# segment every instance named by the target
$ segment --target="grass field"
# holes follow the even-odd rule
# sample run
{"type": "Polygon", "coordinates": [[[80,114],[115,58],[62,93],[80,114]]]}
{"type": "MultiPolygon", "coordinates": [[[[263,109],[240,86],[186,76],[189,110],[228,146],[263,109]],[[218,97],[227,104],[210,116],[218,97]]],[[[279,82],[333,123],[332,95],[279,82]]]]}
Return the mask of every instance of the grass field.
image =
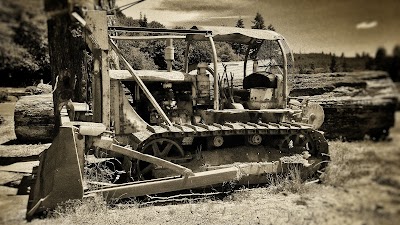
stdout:
{"type": "MultiPolygon", "coordinates": [[[[299,183],[297,179],[289,180],[285,178],[272,179],[272,186],[261,185],[257,188],[240,187],[230,194],[222,198],[204,198],[195,201],[190,199],[180,204],[175,203],[159,205],[150,204],[145,206],[133,200],[129,203],[114,205],[107,204],[99,198],[78,202],[70,203],[65,210],[58,209],[46,219],[36,219],[29,223],[34,225],[39,224],[398,224],[400,217],[400,121],[400,113],[396,113],[397,120],[396,127],[392,129],[389,141],[379,142],[366,141],[352,142],[330,141],[331,162],[321,184],[309,183],[299,183]]],[[[24,216],[28,195],[16,195],[15,187],[0,186],[0,224],[26,224],[24,216]]],[[[21,174],[5,173],[0,173],[0,180],[13,179],[20,179],[21,174]]],[[[8,132],[5,136],[12,135],[10,127],[11,121],[6,121],[0,128],[0,132],[8,132]]],[[[5,118],[13,118],[4,112],[3,103],[0,108],[5,118]]],[[[3,151],[12,146],[0,145],[3,151]]],[[[11,149],[17,149],[19,145],[13,145],[11,149]]]]}
{"type": "MultiPolygon", "coordinates": [[[[205,198],[197,202],[189,201],[182,204],[153,205],[142,207],[136,202],[114,206],[107,205],[99,199],[75,203],[63,211],[56,211],[52,218],[41,220],[34,220],[32,224],[396,224],[400,218],[400,150],[398,142],[400,138],[400,123],[398,121],[396,126],[391,132],[392,141],[378,142],[366,141],[347,143],[339,141],[330,141],[331,156],[332,160],[321,184],[298,183],[296,179],[289,181],[283,178],[276,180],[272,185],[249,189],[241,188],[222,199],[211,199],[205,198]]],[[[400,120],[400,116],[398,112],[396,117],[400,120]]]]}

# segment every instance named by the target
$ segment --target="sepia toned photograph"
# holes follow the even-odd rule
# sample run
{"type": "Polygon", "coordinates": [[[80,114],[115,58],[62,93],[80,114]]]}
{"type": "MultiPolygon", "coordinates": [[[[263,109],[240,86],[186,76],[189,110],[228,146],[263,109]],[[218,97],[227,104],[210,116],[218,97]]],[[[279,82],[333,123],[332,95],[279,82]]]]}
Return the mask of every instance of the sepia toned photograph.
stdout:
{"type": "Polygon", "coordinates": [[[108,224],[200,224],[333,225],[337,224],[362,225],[395,225],[400,220],[400,2],[396,0],[235,0],[0,0],[0,225],[108,224]]]}

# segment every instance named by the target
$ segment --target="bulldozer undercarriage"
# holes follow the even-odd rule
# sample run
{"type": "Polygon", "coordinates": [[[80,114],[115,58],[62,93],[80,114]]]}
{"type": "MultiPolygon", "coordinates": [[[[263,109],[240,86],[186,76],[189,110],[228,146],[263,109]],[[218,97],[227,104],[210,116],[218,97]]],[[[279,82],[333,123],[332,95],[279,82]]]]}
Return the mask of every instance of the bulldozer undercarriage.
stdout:
{"type": "MultiPolygon", "coordinates": [[[[149,127],[147,131],[133,134],[134,146],[142,152],[151,155],[177,163],[191,162],[197,158],[202,158],[201,153],[206,153],[210,151],[219,152],[220,149],[242,146],[247,149],[262,146],[262,150],[258,153],[259,157],[254,159],[246,159],[247,162],[251,161],[255,162],[270,161],[279,161],[280,156],[288,156],[294,154],[302,155],[305,160],[312,156],[315,158],[328,153],[328,147],[326,141],[321,133],[306,126],[296,124],[284,123],[252,123],[228,122],[230,123],[207,125],[202,124],[194,125],[175,125],[170,128],[166,127],[154,126],[149,127]],[[274,152],[277,157],[273,157],[274,154],[268,154],[267,151],[274,152]],[[199,149],[206,149],[207,151],[198,152],[199,149]]],[[[150,173],[154,166],[138,161],[136,163],[136,173],[138,177],[142,178],[150,173]]],[[[219,164],[227,164],[235,162],[227,160],[219,164]]],[[[219,156],[222,157],[228,153],[226,151],[219,156]]],[[[306,161],[292,162],[301,164],[306,161]]],[[[239,154],[233,151],[229,154],[239,154]]],[[[207,161],[202,164],[209,164],[207,161]]]]}

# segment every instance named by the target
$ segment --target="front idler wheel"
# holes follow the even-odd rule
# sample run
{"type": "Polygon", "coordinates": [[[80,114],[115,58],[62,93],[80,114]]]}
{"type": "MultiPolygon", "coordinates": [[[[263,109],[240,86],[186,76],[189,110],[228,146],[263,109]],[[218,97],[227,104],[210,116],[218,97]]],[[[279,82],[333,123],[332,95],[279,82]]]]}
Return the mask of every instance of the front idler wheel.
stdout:
{"type": "MultiPolygon", "coordinates": [[[[184,151],[179,143],[171,139],[163,138],[157,138],[159,139],[154,139],[145,144],[142,149],[142,153],[155,156],[166,160],[171,161],[177,160],[184,157],[184,151]]],[[[136,166],[136,174],[139,180],[145,180],[154,178],[153,173],[153,169],[155,169],[156,165],[143,161],[137,159],[136,166]]]]}

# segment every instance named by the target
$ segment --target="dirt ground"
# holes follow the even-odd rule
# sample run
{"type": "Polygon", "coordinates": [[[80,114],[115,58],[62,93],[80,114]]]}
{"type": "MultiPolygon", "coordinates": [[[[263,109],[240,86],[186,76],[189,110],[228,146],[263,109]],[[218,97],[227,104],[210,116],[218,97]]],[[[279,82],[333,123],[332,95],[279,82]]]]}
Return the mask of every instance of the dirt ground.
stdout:
{"type": "MultiPolygon", "coordinates": [[[[153,205],[140,208],[138,203],[121,205],[114,207],[107,206],[101,201],[92,201],[74,205],[71,210],[64,212],[58,211],[52,218],[32,220],[31,224],[398,224],[400,217],[400,113],[396,113],[396,127],[391,130],[390,141],[378,142],[367,141],[346,143],[339,141],[330,141],[331,162],[322,184],[304,184],[294,187],[286,187],[279,182],[270,186],[263,185],[258,188],[241,188],[223,199],[204,199],[198,202],[190,201],[183,204],[170,204],[159,206],[153,205]]],[[[14,138],[12,117],[13,103],[1,103],[0,108],[0,114],[4,119],[0,129],[0,224],[27,224],[24,219],[28,195],[17,195],[18,187],[23,176],[29,174],[31,168],[35,163],[35,156],[50,144],[28,145],[11,145],[6,142],[14,138]],[[17,160],[21,158],[22,163],[6,165],[17,160]],[[16,166],[20,172],[15,172],[16,166]]]]}

